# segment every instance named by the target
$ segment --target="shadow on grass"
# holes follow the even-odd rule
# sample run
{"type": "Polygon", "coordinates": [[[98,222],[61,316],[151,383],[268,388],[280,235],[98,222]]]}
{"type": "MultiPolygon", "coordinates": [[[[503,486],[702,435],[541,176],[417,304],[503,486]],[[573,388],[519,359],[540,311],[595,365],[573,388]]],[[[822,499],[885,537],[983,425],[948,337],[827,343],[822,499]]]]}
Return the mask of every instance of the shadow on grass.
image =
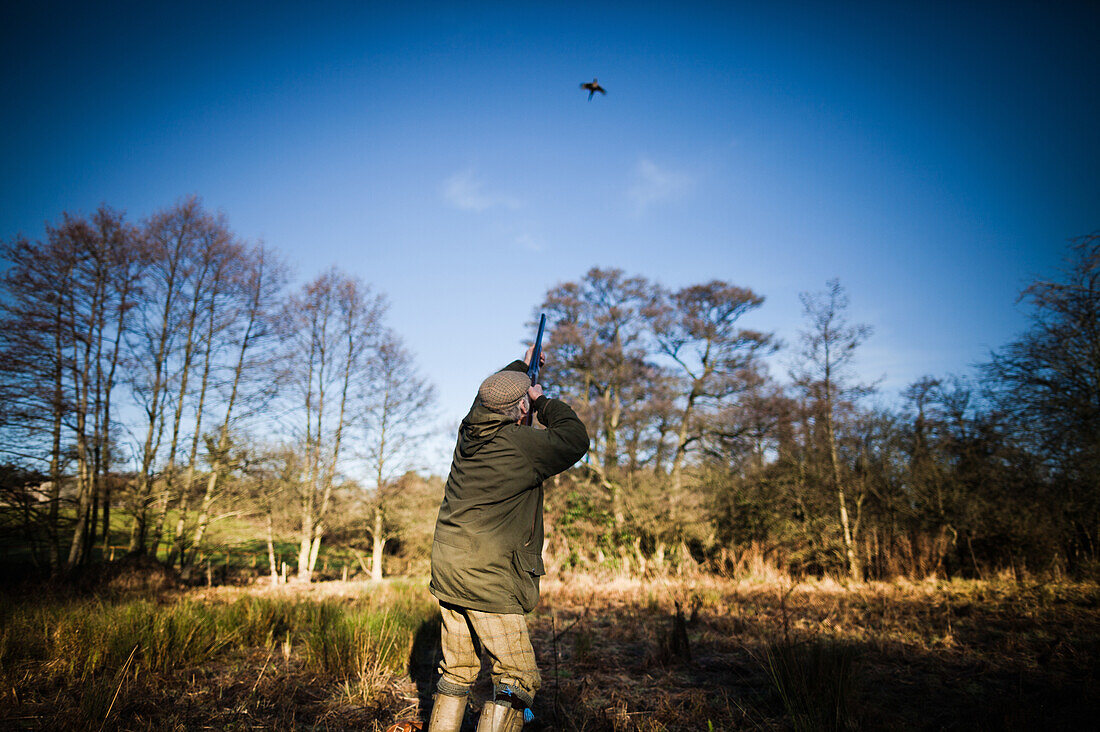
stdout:
{"type": "Polygon", "coordinates": [[[414,634],[408,661],[409,675],[416,686],[421,716],[426,723],[432,702],[432,697],[438,677],[438,665],[442,659],[441,638],[441,617],[437,612],[434,616],[422,622],[414,634]]]}

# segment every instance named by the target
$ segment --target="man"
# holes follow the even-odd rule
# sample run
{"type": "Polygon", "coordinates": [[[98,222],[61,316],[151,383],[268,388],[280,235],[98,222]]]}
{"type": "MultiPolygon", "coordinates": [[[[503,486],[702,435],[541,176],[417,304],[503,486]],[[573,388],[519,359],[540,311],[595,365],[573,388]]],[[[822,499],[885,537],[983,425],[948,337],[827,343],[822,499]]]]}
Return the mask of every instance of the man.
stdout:
{"type": "Polygon", "coordinates": [[[586,427],[566,403],[545,397],[540,386],[532,384],[526,373],[532,357],[533,345],[524,357],[485,379],[467,416],[462,422],[436,525],[433,546],[431,592],[441,601],[443,661],[428,732],[459,732],[469,691],[480,669],[479,648],[491,658],[494,699],[483,707],[477,732],[512,732],[521,728],[541,682],[523,613],[532,611],[539,599],[539,578],[544,572],[541,554],[543,539],[543,481],[575,464],[587,451],[589,443],[586,427]],[[546,430],[520,424],[532,409],[546,430]]]}

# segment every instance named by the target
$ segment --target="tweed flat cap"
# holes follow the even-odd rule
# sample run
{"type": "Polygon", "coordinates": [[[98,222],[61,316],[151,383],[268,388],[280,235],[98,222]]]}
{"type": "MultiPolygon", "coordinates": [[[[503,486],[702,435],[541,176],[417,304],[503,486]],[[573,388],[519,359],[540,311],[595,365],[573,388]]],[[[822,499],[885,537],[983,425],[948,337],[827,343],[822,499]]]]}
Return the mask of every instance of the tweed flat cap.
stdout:
{"type": "Polygon", "coordinates": [[[531,381],[527,374],[516,371],[502,371],[493,374],[483,381],[479,389],[478,395],[483,405],[494,411],[504,411],[517,403],[527,392],[531,385],[531,381]]]}

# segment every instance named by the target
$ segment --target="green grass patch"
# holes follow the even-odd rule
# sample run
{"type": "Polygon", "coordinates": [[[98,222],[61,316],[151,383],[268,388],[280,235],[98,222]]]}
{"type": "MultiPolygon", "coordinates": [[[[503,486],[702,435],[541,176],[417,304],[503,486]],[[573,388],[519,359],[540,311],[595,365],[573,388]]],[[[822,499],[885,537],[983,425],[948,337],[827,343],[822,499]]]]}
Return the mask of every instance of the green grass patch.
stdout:
{"type": "Polygon", "coordinates": [[[355,600],[243,597],[225,603],[186,599],[165,603],[149,599],[111,601],[90,599],[28,603],[5,599],[0,606],[0,671],[10,672],[20,665],[33,664],[42,672],[63,683],[85,682],[128,666],[136,673],[197,668],[228,650],[286,647],[299,650],[300,662],[307,669],[348,681],[383,670],[403,673],[411,640],[418,627],[436,612],[436,606],[422,589],[397,585],[355,600]]]}

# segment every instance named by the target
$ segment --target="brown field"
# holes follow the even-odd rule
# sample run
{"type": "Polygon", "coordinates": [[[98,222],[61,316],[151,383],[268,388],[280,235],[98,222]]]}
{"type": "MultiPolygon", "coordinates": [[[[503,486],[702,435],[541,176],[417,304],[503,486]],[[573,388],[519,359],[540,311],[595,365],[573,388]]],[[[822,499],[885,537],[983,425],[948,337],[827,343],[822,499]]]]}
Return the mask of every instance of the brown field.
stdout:
{"type": "MultiPolygon", "coordinates": [[[[874,583],[848,588],[830,580],[795,583],[782,578],[735,581],[706,577],[645,580],[575,575],[548,579],[540,605],[529,619],[543,677],[533,728],[571,730],[898,729],[1090,729],[1100,717],[1100,586],[1029,581],[874,583]]],[[[251,729],[382,730],[397,719],[413,719],[427,711],[438,648],[438,620],[424,580],[398,580],[383,583],[325,582],[308,587],[260,585],[77,597],[7,594],[0,607],[0,727],[7,729],[251,729]]]]}

